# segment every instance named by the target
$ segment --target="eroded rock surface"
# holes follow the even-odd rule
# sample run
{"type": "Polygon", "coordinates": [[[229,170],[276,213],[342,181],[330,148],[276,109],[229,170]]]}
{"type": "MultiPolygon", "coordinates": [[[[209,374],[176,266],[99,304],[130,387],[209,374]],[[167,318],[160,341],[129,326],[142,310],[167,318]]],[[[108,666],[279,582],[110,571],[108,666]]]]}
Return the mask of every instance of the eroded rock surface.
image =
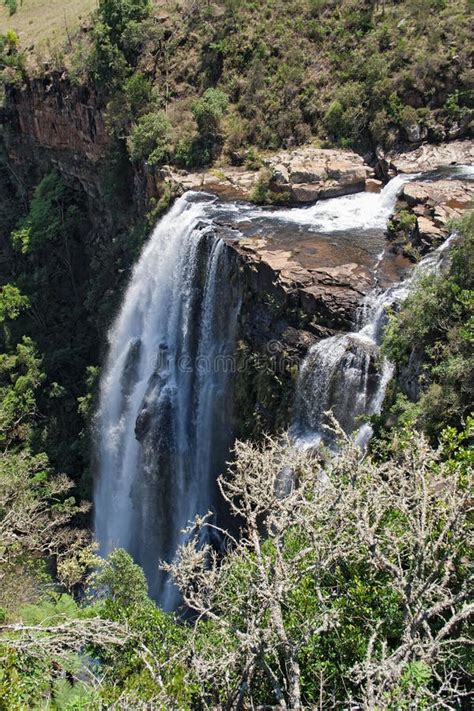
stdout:
{"type": "MultiPolygon", "coordinates": [[[[254,171],[241,167],[226,167],[212,170],[189,173],[165,166],[156,177],[169,183],[180,192],[188,190],[205,190],[216,193],[222,198],[249,200],[253,198],[255,189],[262,180],[274,194],[289,204],[303,204],[362,191],[366,189],[366,183],[374,174],[372,168],[365,164],[362,157],[351,151],[332,149],[321,149],[311,146],[307,146],[287,151],[282,151],[264,159],[261,171],[254,171]]],[[[374,189],[374,184],[368,184],[367,189],[374,189]]]]}
{"type": "Polygon", "coordinates": [[[389,231],[389,235],[393,242],[395,248],[415,257],[424,254],[439,244],[446,238],[450,230],[450,222],[462,216],[463,212],[472,206],[474,198],[474,182],[465,180],[438,180],[431,182],[420,182],[416,181],[407,183],[403,187],[389,231]]]}
{"type": "Polygon", "coordinates": [[[398,172],[407,173],[412,173],[425,172],[437,169],[444,166],[463,165],[474,165],[474,141],[470,140],[460,140],[439,144],[425,144],[414,150],[402,153],[390,153],[385,156],[384,160],[393,168],[398,172]]]}
{"type": "Polygon", "coordinates": [[[282,151],[264,161],[266,166],[270,172],[269,180],[270,188],[276,192],[287,192],[295,203],[301,203],[314,202],[318,200],[364,191],[367,179],[373,176],[373,171],[369,166],[365,165],[362,157],[351,151],[324,149],[308,146],[288,151],[282,151]]]}
{"type": "Polygon", "coordinates": [[[226,239],[227,243],[237,254],[244,267],[249,291],[255,295],[263,295],[277,310],[287,314],[300,312],[304,322],[304,329],[317,337],[325,337],[338,331],[350,329],[361,301],[374,285],[374,276],[369,266],[356,263],[342,263],[332,266],[322,264],[318,267],[307,265],[290,251],[282,250],[263,239],[250,240],[226,239]]]}

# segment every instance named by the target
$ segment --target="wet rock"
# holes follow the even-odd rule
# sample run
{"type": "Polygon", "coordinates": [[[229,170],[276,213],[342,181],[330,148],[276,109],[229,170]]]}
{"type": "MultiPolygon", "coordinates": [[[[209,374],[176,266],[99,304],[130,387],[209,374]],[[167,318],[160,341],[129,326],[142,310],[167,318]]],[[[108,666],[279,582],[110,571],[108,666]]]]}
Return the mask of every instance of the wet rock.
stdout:
{"type": "Polygon", "coordinates": [[[137,417],[135,425],[135,436],[138,441],[142,441],[148,433],[150,429],[151,425],[152,417],[150,410],[143,408],[137,417]]]}
{"type": "Polygon", "coordinates": [[[382,181],[372,178],[368,178],[365,182],[365,188],[366,192],[373,193],[380,193],[381,190],[383,185],[382,181]]]}
{"type": "Polygon", "coordinates": [[[296,184],[291,186],[291,193],[296,201],[300,203],[306,203],[315,202],[319,199],[321,191],[318,185],[304,184],[296,184]]]}
{"type": "Polygon", "coordinates": [[[283,342],[297,349],[300,354],[304,355],[315,342],[318,339],[313,335],[303,330],[288,326],[283,330],[282,337],[283,342]]]}

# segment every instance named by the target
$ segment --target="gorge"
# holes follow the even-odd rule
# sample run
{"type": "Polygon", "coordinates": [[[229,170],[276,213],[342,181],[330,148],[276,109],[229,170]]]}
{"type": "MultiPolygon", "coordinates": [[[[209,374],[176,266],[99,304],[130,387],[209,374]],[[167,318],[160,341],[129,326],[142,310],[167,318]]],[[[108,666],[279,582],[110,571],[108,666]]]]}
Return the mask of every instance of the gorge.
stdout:
{"type": "MultiPolygon", "coordinates": [[[[207,193],[186,192],[156,226],[135,267],[118,316],[109,336],[109,354],[101,383],[99,408],[96,416],[98,476],[95,489],[95,528],[103,556],[119,546],[130,552],[146,572],[152,594],[164,609],[173,609],[178,603],[176,592],[159,567],[160,561],[171,562],[186,537],[184,530],[195,517],[214,510],[214,520],[221,524],[216,477],[224,472],[235,436],[236,407],[234,392],[237,379],[245,376],[246,363],[237,364],[236,343],[242,335],[242,300],[244,287],[236,247],[261,240],[261,235],[283,230],[284,243],[297,253],[299,244],[310,236],[313,243],[335,251],[343,263],[346,249],[367,252],[370,277],[354,304],[345,332],[318,339],[302,361],[291,401],[291,434],[300,447],[314,446],[325,439],[323,414],[331,409],[345,431],[365,447],[372,431],[365,419],[379,412],[394,367],[380,356],[378,348],[389,308],[395,308],[409,291],[409,263],[396,266],[383,232],[404,184],[418,176],[402,175],[391,180],[380,193],[364,192],[318,202],[310,208],[262,209],[243,203],[226,203],[207,193]]],[[[460,168],[446,172],[445,176],[470,178],[472,170],[460,168]]],[[[437,256],[430,255],[415,269],[419,273],[433,264],[437,256]]],[[[210,542],[219,549],[217,536],[210,542]]]]}
{"type": "Polygon", "coordinates": [[[63,0],[0,0],[0,710],[101,711],[247,711],[251,709],[399,711],[405,709],[469,711],[472,694],[472,518],[474,458],[474,114],[472,60],[472,0],[63,0]]]}

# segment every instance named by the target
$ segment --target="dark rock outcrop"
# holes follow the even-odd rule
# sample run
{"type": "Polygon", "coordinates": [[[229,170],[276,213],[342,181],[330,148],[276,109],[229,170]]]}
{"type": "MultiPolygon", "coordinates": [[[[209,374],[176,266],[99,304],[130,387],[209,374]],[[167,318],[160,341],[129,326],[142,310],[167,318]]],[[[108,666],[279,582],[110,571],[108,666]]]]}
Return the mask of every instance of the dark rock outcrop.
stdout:
{"type": "Polygon", "coordinates": [[[22,87],[7,86],[6,97],[0,118],[4,143],[9,157],[27,184],[55,167],[69,183],[77,180],[88,195],[95,198],[103,191],[100,165],[106,156],[110,141],[105,127],[104,108],[101,98],[91,86],[75,86],[60,72],[52,72],[39,79],[27,79],[22,87]]]}

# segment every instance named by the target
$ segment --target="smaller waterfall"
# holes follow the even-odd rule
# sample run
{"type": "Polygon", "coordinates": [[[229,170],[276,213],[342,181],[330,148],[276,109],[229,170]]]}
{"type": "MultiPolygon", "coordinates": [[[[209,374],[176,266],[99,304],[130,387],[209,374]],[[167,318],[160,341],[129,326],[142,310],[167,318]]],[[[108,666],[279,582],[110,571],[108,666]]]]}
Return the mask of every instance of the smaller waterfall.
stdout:
{"type": "Polygon", "coordinates": [[[452,236],[446,242],[419,263],[409,279],[396,285],[381,293],[376,291],[368,295],[361,306],[359,317],[352,332],[323,339],[310,349],[301,367],[297,387],[291,435],[301,447],[317,446],[321,441],[331,442],[331,437],[324,425],[324,412],[332,411],[346,433],[355,433],[356,443],[364,449],[372,435],[372,426],[363,420],[381,411],[387,385],[393,376],[394,366],[380,354],[380,345],[389,310],[401,303],[408,295],[413,282],[422,274],[438,271],[452,240],[452,236]]]}

